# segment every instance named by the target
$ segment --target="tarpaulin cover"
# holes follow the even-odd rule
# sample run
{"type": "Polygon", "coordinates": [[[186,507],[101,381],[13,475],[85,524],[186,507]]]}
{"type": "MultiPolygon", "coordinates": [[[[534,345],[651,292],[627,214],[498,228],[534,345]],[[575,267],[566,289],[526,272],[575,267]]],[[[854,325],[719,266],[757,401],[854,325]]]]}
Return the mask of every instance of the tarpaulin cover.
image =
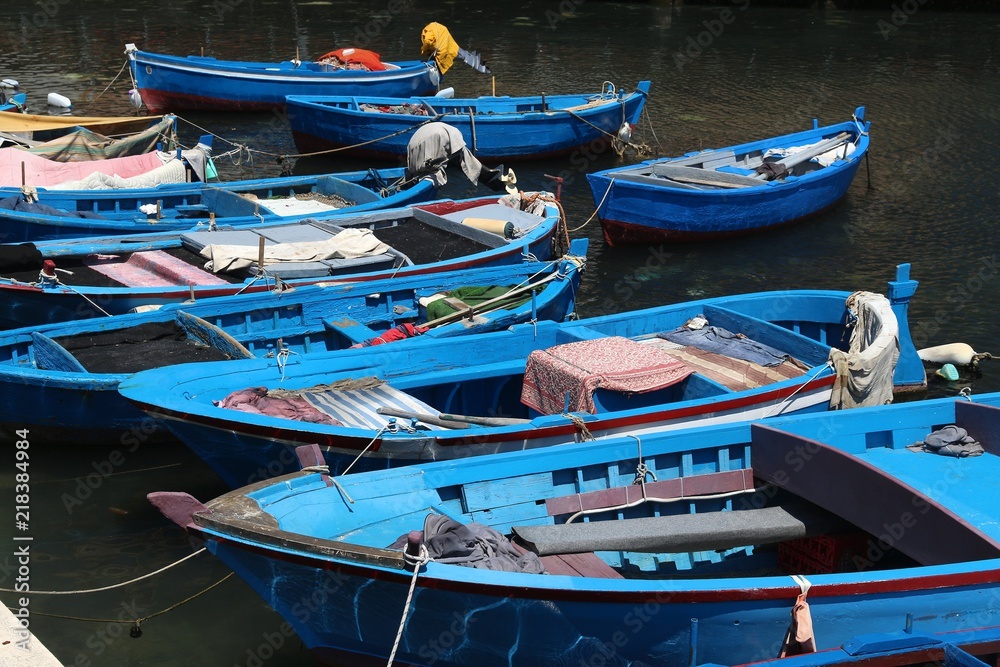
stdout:
{"type": "Polygon", "coordinates": [[[18,187],[22,185],[21,168],[24,163],[26,185],[38,187],[51,187],[62,182],[80,180],[96,172],[112,174],[127,178],[145,173],[165,164],[156,152],[141,155],[82,162],[55,162],[16,148],[0,149],[0,186],[9,187],[18,187]]]}
{"type": "Polygon", "coordinates": [[[609,337],[566,344],[532,352],[527,360],[521,398],[523,404],[543,414],[559,414],[563,412],[566,393],[570,394],[569,411],[595,413],[593,394],[597,388],[623,392],[640,393],[657,390],[679,382],[694,371],[681,361],[658,349],[621,337],[609,337]]]}
{"type": "Polygon", "coordinates": [[[130,136],[117,139],[102,135],[85,128],[78,128],[59,138],[33,146],[24,150],[57,162],[86,161],[121,157],[146,153],[155,149],[158,142],[171,134],[173,123],[173,117],[164,117],[160,122],[140,133],[130,136]]]}
{"type": "MultiPolygon", "coordinates": [[[[353,258],[379,255],[387,252],[391,248],[375,237],[371,230],[350,228],[343,230],[329,239],[322,241],[295,243],[283,243],[266,246],[264,250],[264,265],[286,262],[306,262],[340,258],[353,258]]],[[[256,264],[259,258],[259,246],[212,244],[202,249],[199,254],[209,260],[205,265],[206,270],[214,272],[225,271],[229,272],[247,269],[256,264]]]]}

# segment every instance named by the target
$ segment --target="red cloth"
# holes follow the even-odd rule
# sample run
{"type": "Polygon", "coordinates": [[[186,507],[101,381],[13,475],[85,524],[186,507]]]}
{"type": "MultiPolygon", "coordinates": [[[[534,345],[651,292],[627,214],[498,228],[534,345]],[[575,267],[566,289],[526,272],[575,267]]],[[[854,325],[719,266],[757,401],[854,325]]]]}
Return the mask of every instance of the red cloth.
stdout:
{"type": "Polygon", "coordinates": [[[291,396],[282,398],[268,397],[268,390],[264,386],[235,391],[216,403],[218,407],[236,410],[248,413],[266,415],[312,423],[334,425],[343,425],[338,421],[333,419],[310,404],[304,398],[291,396]]]}
{"type": "Polygon", "coordinates": [[[363,343],[358,343],[351,346],[351,349],[379,345],[418,336],[426,332],[429,328],[408,323],[404,323],[388,330],[379,336],[368,340],[363,343]]]}
{"type": "Polygon", "coordinates": [[[623,337],[609,337],[556,346],[545,350],[536,350],[529,355],[525,371],[521,402],[543,414],[559,414],[563,412],[566,392],[570,394],[570,411],[594,413],[596,409],[592,393],[598,388],[624,392],[642,393],[667,387],[687,377],[693,370],[676,358],[654,347],[648,346],[623,337]]]}

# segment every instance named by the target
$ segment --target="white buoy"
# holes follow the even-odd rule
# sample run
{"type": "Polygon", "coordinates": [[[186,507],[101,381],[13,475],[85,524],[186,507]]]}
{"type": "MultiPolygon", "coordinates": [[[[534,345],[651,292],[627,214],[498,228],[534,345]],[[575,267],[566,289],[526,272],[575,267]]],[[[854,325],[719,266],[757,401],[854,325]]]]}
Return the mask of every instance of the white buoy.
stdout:
{"type": "Polygon", "coordinates": [[[19,86],[18,81],[10,78],[6,78],[0,81],[0,88],[12,90],[18,90],[19,86]]]}
{"type": "Polygon", "coordinates": [[[72,106],[70,99],[57,93],[48,93],[47,100],[48,105],[61,108],[71,108],[72,106]]]}
{"type": "Polygon", "coordinates": [[[130,89],[128,92],[129,99],[131,104],[137,109],[141,109],[143,102],[141,96],[138,90],[134,89],[130,89]]]}
{"type": "Polygon", "coordinates": [[[969,345],[965,343],[952,343],[918,350],[918,355],[922,361],[938,364],[953,364],[959,366],[977,365],[981,359],[991,359],[992,355],[988,353],[978,353],[969,345]]]}
{"type": "Polygon", "coordinates": [[[437,97],[449,99],[454,98],[454,94],[455,92],[453,87],[448,87],[441,90],[436,93],[434,97],[437,97]]]}

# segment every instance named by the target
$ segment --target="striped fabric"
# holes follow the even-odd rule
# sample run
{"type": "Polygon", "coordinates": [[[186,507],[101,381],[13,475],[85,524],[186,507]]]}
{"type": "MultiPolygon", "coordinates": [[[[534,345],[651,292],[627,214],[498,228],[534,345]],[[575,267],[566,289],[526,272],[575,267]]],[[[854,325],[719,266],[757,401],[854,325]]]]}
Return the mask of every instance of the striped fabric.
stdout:
{"type": "MultiPolygon", "coordinates": [[[[383,415],[376,412],[379,407],[388,407],[403,411],[417,413],[437,417],[441,412],[406,393],[385,384],[374,388],[355,390],[328,390],[320,392],[303,392],[302,397],[317,409],[346,426],[358,428],[378,429],[388,425],[391,415],[383,415]]],[[[423,423],[424,428],[441,431],[441,427],[423,423]]],[[[407,424],[409,420],[397,417],[398,423],[407,424]]]]}

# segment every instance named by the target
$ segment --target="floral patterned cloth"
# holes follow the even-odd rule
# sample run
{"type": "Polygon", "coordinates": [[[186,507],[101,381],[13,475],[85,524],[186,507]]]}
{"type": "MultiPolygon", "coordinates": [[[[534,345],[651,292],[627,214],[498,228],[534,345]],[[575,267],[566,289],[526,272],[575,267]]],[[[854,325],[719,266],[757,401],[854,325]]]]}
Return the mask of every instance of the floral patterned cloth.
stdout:
{"type": "Polygon", "coordinates": [[[570,394],[569,411],[594,413],[596,409],[592,393],[599,388],[623,392],[642,393],[667,387],[687,377],[694,370],[664,351],[621,337],[609,337],[566,344],[532,352],[527,361],[521,398],[523,404],[543,414],[559,414],[563,412],[566,393],[570,394]]]}

